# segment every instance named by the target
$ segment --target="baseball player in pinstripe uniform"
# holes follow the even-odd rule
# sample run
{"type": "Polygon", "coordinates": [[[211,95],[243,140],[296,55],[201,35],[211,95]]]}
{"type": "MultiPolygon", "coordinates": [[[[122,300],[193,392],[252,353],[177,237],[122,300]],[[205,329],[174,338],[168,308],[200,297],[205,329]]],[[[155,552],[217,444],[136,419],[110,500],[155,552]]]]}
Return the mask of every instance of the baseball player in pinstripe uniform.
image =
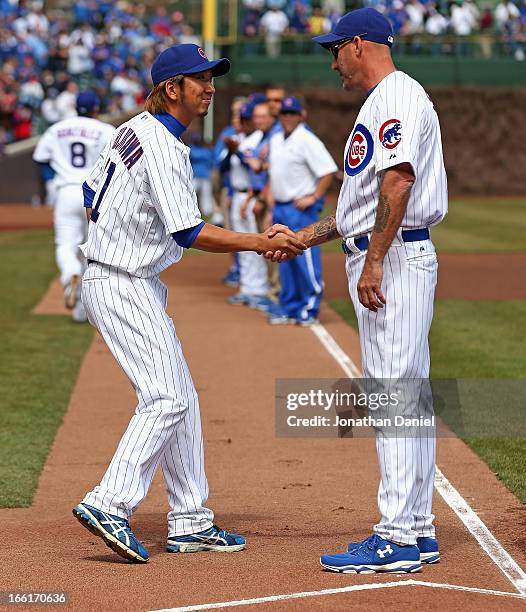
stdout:
{"type": "Polygon", "coordinates": [[[136,410],[101,481],[72,511],[79,521],[121,556],[133,562],[145,563],[149,555],[130,527],[129,519],[146,495],[157,467],[162,467],[169,498],[167,551],[171,552],[220,551],[237,551],[245,548],[245,538],[214,526],[212,511],[204,505],[209,492],[205,473],[198,397],[172,321],[166,312],[167,290],[159,278],[160,272],[181,259],[183,248],[193,247],[215,252],[283,250],[290,257],[302,253],[304,246],[291,233],[270,238],[265,234],[240,234],[207,224],[201,219],[193,186],[189,150],[179,138],[193,119],[206,115],[214,93],[213,77],[227,73],[231,64],[225,59],[209,61],[201,48],[192,44],[183,44],[165,49],[152,65],[153,89],[145,105],[146,110],[119,128],[84,184],[85,202],[90,220],[87,242],[81,247],[88,260],[88,266],[82,280],[82,294],[89,320],[99,331],[136,390],[138,401],[136,410]]]}
{"type": "MultiPolygon", "coordinates": [[[[345,147],[344,164],[345,172],[336,214],[297,232],[299,237],[308,247],[342,236],[350,294],[358,319],[364,378],[397,381],[404,379],[427,381],[429,375],[430,359],[428,342],[437,272],[437,260],[429,228],[442,220],[447,212],[447,183],[443,160],[439,121],[431,101],[419,83],[395,68],[390,55],[393,33],[389,22],[374,9],[366,8],[350,12],[342,17],[331,33],[313,39],[333,53],[332,69],[340,74],[344,90],[355,88],[368,94],[345,147]]],[[[377,426],[376,442],[381,478],[378,494],[380,521],[374,526],[373,534],[362,542],[349,544],[347,553],[321,556],[321,566],[336,572],[417,572],[423,564],[439,561],[439,550],[433,523],[432,498],[435,469],[435,430],[427,430],[425,436],[394,435],[377,426]]],[[[426,397],[416,402],[420,415],[430,409],[426,397]]]]}
{"type": "Polygon", "coordinates": [[[52,125],[40,139],[32,157],[50,176],[54,175],[53,182],[56,193],[54,205],[55,255],[63,288],[66,307],[72,310],[73,321],[81,322],[86,320],[84,308],[79,298],[80,280],[85,267],[85,260],[78,247],[86,238],[87,225],[82,203],[82,183],[115,131],[114,127],[96,119],[99,109],[100,102],[94,91],[86,90],[78,94],[76,104],[78,116],[70,117],[52,125]]]}

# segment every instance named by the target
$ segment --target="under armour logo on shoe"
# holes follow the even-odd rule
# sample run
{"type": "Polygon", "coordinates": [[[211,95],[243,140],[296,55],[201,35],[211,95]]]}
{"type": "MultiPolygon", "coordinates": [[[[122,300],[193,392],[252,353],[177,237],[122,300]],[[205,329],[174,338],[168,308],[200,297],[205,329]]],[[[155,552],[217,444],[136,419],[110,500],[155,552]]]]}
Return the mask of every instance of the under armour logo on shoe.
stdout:
{"type": "Polygon", "coordinates": [[[386,554],[391,554],[394,552],[390,545],[388,543],[385,548],[386,549],[379,549],[376,551],[379,556],[383,559],[384,558],[386,554]]]}

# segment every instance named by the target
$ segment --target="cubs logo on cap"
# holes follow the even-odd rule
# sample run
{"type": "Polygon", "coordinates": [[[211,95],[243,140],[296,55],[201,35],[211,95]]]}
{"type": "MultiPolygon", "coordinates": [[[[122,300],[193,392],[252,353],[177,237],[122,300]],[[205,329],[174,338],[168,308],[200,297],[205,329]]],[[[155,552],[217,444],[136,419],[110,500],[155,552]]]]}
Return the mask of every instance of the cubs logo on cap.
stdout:
{"type": "Polygon", "coordinates": [[[402,138],[401,130],[402,130],[401,122],[397,119],[389,119],[381,125],[379,132],[379,138],[380,142],[384,148],[391,150],[398,146],[402,138]]]}
{"type": "Polygon", "coordinates": [[[190,75],[210,70],[214,77],[222,76],[230,70],[230,61],[226,58],[222,58],[215,60],[209,60],[201,47],[194,44],[179,44],[166,49],[157,57],[152,66],[151,71],[152,80],[154,85],[178,75],[190,75]]]}
{"type": "Polygon", "coordinates": [[[372,157],[374,149],[373,139],[368,129],[363,124],[357,124],[351,138],[350,143],[345,155],[345,161],[344,165],[346,174],[350,176],[354,176],[360,173],[369,163],[372,157]]]}
{"type": "Polygon", "coordinates": [[[302,105],[300,101],[297,97],[292,96],[288,96],[282,99],[280,113],[289,113],[302,114],[302,105]]]}

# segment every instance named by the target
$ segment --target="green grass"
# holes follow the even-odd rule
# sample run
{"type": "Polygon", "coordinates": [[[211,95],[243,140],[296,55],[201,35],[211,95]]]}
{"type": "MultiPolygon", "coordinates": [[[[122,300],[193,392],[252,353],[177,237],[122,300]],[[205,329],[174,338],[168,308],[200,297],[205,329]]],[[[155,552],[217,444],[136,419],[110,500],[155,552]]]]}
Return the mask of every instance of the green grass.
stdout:
{"type": "Polygon", "coordinates": [[[30,506],[40,473],[68,404],[81,362],[93,336],[93,329],[88,325],[73,324],[69,316],[34,316],[30,311],[40,300],[56,273],[52,235],[48,230],[27,232],[21,231],[0,233],[0,293],[2,297],[0,315],[0,387],[3,391],[0,406],[0,507],[30,506]]]}
{"type": "MultiPolygon", "coordinates": [[[[526,198],[508,199],[484,199],[465,200],[455,199],[449,202],[449,212],[444,222],[432,229],[432,238],[439,252],[491,252],[502,253],[526,250],[526,198]]],[[[324,252],[341,252],[340,241],[334,241],[323,246],[324,252]]]]}
{"type": "MultiPolygon", "coordinates": [[[[430,336],[431,360],[431,378],[436,379],[473,379],[459,381],[459,392],[462,398],[461,422],[456,419],[458,412],[451,418],[444,414],[445,419],[521,501],[526,504],[526,472],[523,467],[526,454],[526,437],[522,437],[525,425],[524,408],[526,393],[526,351],[524,343],[524,331],[526,327],[526,301],[493,302],[487,301],[440,300],[436,302],[434,319],[430,336]],[[508,431],[508,435],[489,436],[490,431],[508,431]]],[[[331,306],[356,330],[357,322],[352,303],[347,299],[330,300],[331,306]]]]}

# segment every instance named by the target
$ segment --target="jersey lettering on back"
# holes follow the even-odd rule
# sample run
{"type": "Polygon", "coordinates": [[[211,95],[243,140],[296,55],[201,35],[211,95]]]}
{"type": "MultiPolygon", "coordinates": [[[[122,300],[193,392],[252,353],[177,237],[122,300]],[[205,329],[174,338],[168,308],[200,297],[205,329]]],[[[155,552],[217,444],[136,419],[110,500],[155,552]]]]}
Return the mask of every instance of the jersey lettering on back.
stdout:
{"type": "Polygon", "coordinates": [[[116,149],[128,170],[138,161],[143,154],[143,150],[137,136],[133,130],[129,127],[120,129],[112,145],[112,149],[116,149]]]}
{"type": "Polygon", "coordinates": [[[89,225],[88,240],[81,248],[87,258],[126,271],[135,276],[148,278],[156,275],[182,258],[183,250],[172,237],[172,233],[197,226],[202,221],[192,181],[193,177],[188,148],[161,123],[149,113],[143,112],[119,127],[113,138],[101,155],[85,183],[95,192],[92,208],[92,221],[89,225]]]}

